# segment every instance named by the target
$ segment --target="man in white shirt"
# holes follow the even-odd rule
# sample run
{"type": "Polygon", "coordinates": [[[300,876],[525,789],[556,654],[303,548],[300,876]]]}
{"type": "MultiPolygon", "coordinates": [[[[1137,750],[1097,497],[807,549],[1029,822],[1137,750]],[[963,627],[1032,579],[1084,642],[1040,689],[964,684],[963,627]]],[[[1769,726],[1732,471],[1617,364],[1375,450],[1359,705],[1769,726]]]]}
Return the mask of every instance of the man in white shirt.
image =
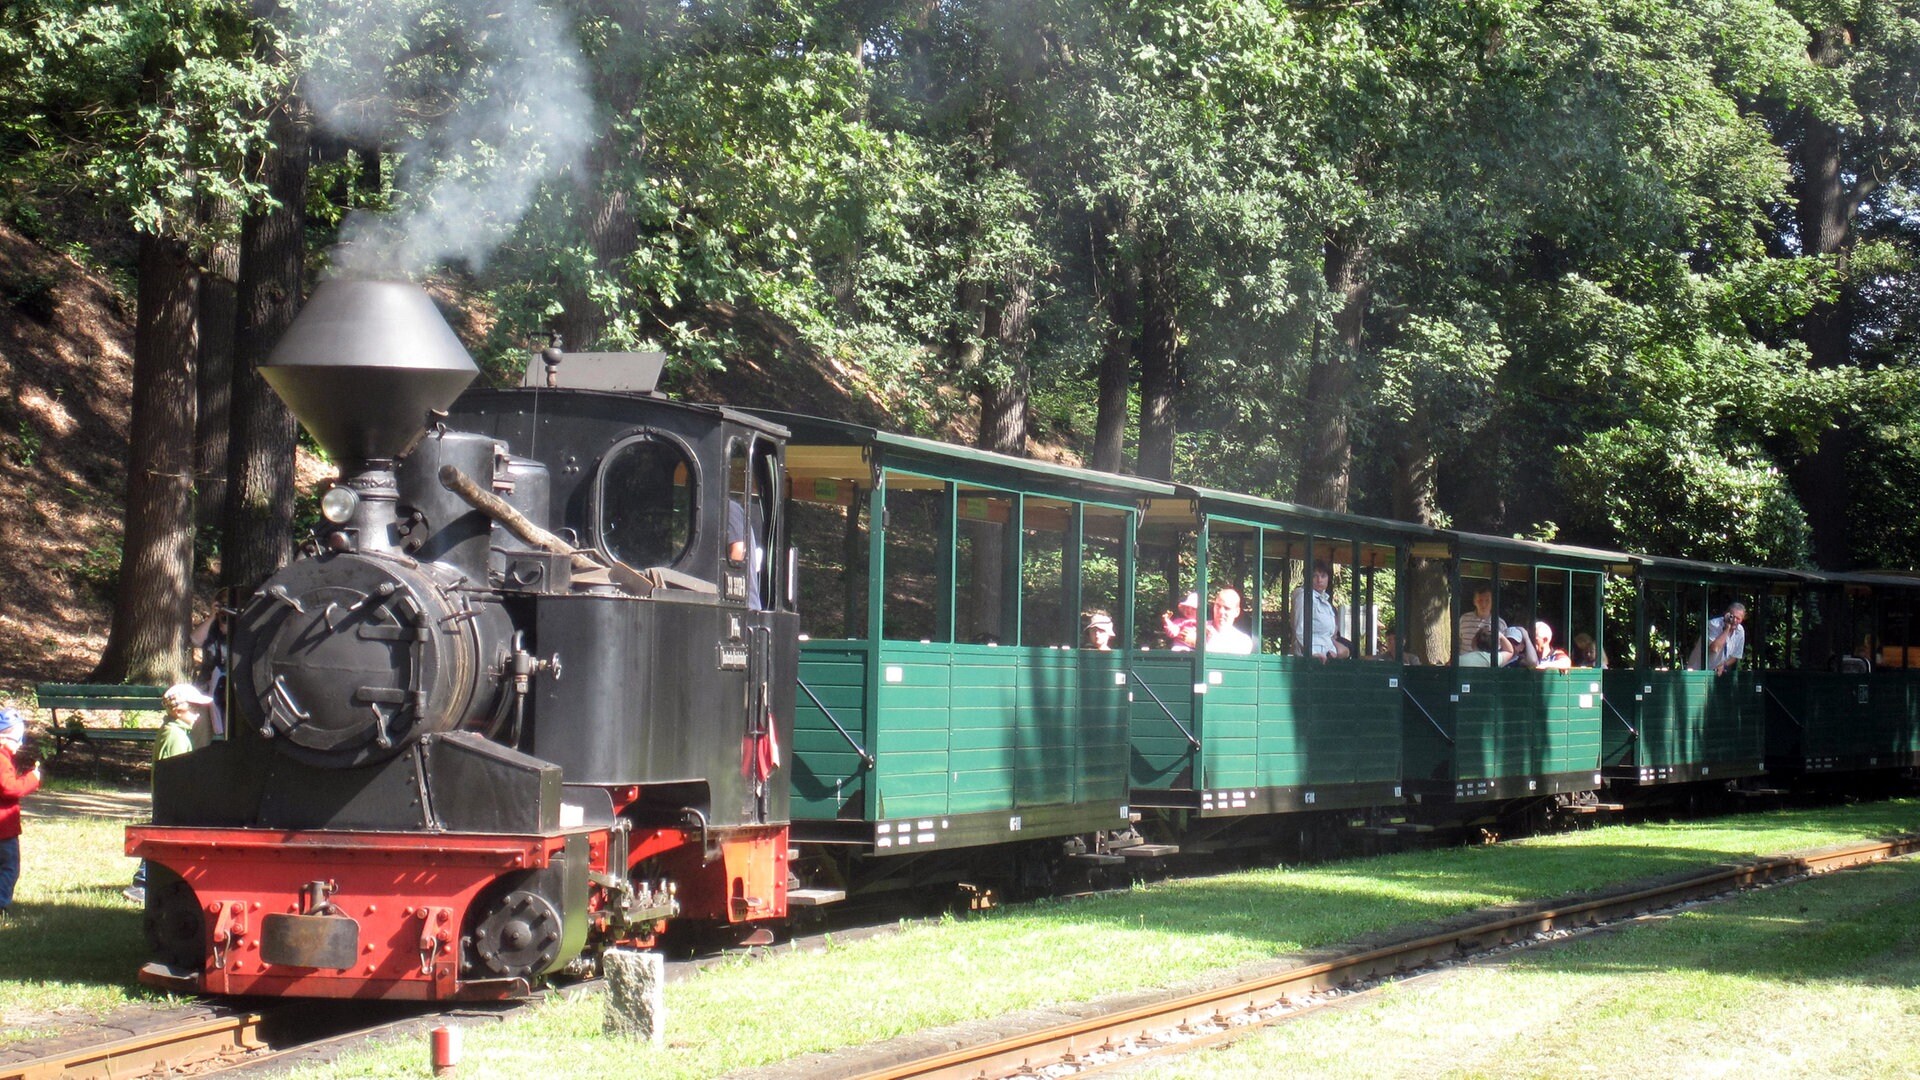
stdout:
{"type": "MultiPolygon", "coordinates": [[[[1722,676],[1734,669],[1744,654],[1744,623],[1746,609],[1742,603],[1734,602],[1729,604],[1724,615],[1710,620],[1707,626],[1707,668],[1722,676]]],[[[1697,640],[1689,656],[1688,667],[1695,670],[1701,670],[1701,643],[1697,640]]]]}
{"type": "Polygon", "coordinates": [[[1250,635],[1240,630],[1235,624],[1240,612],[1241,598],[1236,590],[1227,587],[1216,594],[1211,607],[1210,618],[1206,626],[1206,649],[1210,653],[1247,655],[1253,653],[1253,641],[1250,635]]]}

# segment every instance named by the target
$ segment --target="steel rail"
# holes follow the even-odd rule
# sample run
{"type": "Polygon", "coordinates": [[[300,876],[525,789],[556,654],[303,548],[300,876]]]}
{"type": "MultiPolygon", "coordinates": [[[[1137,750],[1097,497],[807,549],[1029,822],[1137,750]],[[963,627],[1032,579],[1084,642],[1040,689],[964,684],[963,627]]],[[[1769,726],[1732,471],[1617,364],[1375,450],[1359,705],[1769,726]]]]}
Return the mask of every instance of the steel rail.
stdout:
{"type": "MultiPolygon", "coordinates": [[[[1075,1062],[1096,1051],[1110,1050],[1119,1041],[1201,1025],[1225,1025],[1237,1014],[1251,1014],[1289,1001],[1291,997],[1399,973],[1528,938],[1541,931],[1589,926],[1748,886],[1872,863],[1920,851],[1920,834],[1904,834],[1890,839],[1721,866],[1680,879],[1594,899],[1558,903],[1380,947],[1366,949],[1232,985],[1141,1006],[1129,1007],[944,1053],[892,1063],[855,1075],[854,1080],[961,1080],[1027,1074],[1063,1062],[1075,1062]]],[[[1205,1038],[1176,1043],[1167,1050],[1189,1050],[1217,1039],[1205,1038]]],[[[1146,1054],[1132,1054],[1123,1063],[1137,1062],[1146,1054]]],[[[1254,1025],[1247,1024],[1231,1032],[1234,1036],[1254,1025]]]]}
{"type": "Polygon", "coordinates": [[[146,1032],[59,1050],[21,1061],[0,1063],[0,1080],[107,1080],[162,1072],[167,1073],[257,1051],[268,1045],[260,1030],[268,1014],[253,1011],[198,1018],[146,1032]]]}

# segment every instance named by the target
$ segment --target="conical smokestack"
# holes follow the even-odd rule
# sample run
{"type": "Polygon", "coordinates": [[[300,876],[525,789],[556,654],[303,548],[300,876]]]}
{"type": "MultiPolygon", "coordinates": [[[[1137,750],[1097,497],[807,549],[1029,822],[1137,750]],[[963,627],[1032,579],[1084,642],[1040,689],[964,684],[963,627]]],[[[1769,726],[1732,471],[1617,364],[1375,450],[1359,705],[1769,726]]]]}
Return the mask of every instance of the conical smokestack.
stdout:
{"type": "Polygon", "coordinates": [[[326,452],[338,463],[396,458],[405,454],[425,430],[428,411],[445,409],[479,374],[476,365],[423,289],[409,282],[341,279],[321,283],[261,368],[262,375],[326,452]]]}

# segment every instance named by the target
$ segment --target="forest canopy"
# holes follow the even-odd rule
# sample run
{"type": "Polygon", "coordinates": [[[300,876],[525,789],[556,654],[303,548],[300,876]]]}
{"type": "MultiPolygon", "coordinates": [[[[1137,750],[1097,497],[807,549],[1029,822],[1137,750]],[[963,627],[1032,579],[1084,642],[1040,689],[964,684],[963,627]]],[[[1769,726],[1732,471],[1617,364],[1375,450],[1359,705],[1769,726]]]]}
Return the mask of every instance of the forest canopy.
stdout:
{"type": "Polygon", "coordinates": [[[663,348],[682,371],[829,363],[858,373],[906,429],[974,432],[978,445],[1019,455],[1040,439],[1101,468],[1186,480],[1391,518],[1690,557],[1791,566],[1914,568],[1919,484],[1920,0],[1475,0],[862,1],[348,0],[19,0],[0,15],[0,214],[31,235],[83,214],[138,234],[135,440],[172,440],[146,471],[181,478],[170,494],[129,490],[126,562],[147,586],[190,560],[191,529],[141,522],[190,489],[222,527],[223,574],[242,587],[285,557],[285,478],[293,431],[251,372],[316,276],[344,272],[443,276],[495,315],[476,353],[503,374],[556,331],[569,348],[663,348]]]}

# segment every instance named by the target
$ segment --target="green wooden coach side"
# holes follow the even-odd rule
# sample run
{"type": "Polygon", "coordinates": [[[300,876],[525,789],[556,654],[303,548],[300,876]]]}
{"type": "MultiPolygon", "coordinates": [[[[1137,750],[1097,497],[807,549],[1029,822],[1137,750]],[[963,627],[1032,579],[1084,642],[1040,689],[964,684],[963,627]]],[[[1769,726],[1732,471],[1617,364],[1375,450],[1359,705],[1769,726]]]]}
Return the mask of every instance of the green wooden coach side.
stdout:
{"type": "Polygon", "coordinates": [[[1761,774],[1766,770],[1766,691],[1775,674],[1739,670],[1722,677],[1706,671],[1670,670],[1616,670],[1605,673],[1604,685],[1606,706],[1605,765],[1609,777],[1641,784],[1731,779],[1761,774]]]}
{"type": "Polygon", "coordinates": [[[1117,590],[1125,572],[1139,499],[1172,490],[1168,485],[1001,456],[829,421],[781,415],[793,434],[786,455],[795,498],[838,508],[843,551],[859,551],[865,565],[849,565],[842,636],[801,641],[795,725],[792,814],[795,838],[867,845],[878,856],[1124,829],[1129,822],[1128,654],[1073,647],[1086,609],[1117,590]],[[962,579],[987,532],[999,537],[997,581],[962,579]],[[1082,569],[1095,555],[1106,559],[1098,585],[1082,569]]]}
{"type": "MultiPolygon", "coordinates": [[[[1130,662],[1133,805],[1221,817],[1313,810],[1346,810],[1393,806],[1401,801],[1400,664],[1353,656],[1329,662],[1292,654],[1290,606],[1312,563],[1326,559],[1345,573],[1340,615],[1345,625],[1356,625],[1368,602],[1391,601],[1384,593],[1375,597],[1368,574],[1395,567],[1411,541],[1429,537],[1432,531],[1184,485],[1174,498],[1150,501],[1144,518],[1163,544],[1188,545],[1181,558],[1193,562],[1194,592],[1213,597],[1223,585],[1243,592],[1243,610],[1262,615],[1244,621],[1258,645],[1251,656],[1215,651],[1137,651],[1130,662]]],[[[1372,634],[1355,632],[1358,652],[1372,653],[1372,634]]]]}
{"type": "Polygon", "coordinates": [[[1920,767],[1920,739],[1916,739],[1916,696],[1911,676],[1905,672],[1841,673],[1821,671],[1774,672],[1768,677],[1766,753],[1770,768],[1785,772],[1829,772],[1920,767]]]}
{"type": "Polygon", "coordinates": [[[1400,797],[1401,750],[1399,664],[1353,661],[1325,664],[1306,658],[1272,654],[1200,657],[1184,653],[1144,654],[1135,660],[1136,687],[1132,704],[1134,805],[1195,809],[1205,816],[1372,807],[1396,803],[1400,797]],[[1156,691],[1150,696],[1138,688],[1143,683],[1156,691]]]}
{"type": "Polygon", "coordinates": [[[1406,780],[1408,791],[1424,800],[1480,801],[1593,790],[1601,784],[1601,672],[1590,668],[1551,670],[1440,667],[1408,669],[1405,676],[1410,693],[1401,720],[1406,742],[1406,780]]]}

